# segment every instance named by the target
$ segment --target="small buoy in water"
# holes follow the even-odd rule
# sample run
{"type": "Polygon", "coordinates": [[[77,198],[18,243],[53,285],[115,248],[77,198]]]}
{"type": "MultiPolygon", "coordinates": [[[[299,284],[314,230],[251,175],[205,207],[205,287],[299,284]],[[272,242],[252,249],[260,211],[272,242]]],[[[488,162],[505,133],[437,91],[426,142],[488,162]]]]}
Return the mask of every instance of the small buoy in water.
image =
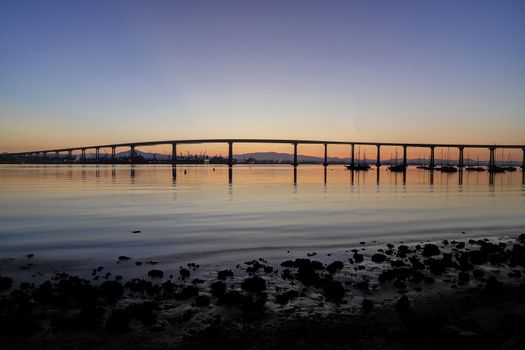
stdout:
{"type": "Polygon", "coordinates": [[[185,176],[187,173],[187,171],[185,169],[184,172],[185,176]]]}
{"type": "Polygon", "coordinates": [[[215,168],[211,169],[214,171],[215,171],[215,168]]]}
{"type": "Polygon", "coordinates": [[[139,230],[133,230],[135,231],[131,231],[131,233],[135,234],[139,234],[142,232],[139,230]]]}

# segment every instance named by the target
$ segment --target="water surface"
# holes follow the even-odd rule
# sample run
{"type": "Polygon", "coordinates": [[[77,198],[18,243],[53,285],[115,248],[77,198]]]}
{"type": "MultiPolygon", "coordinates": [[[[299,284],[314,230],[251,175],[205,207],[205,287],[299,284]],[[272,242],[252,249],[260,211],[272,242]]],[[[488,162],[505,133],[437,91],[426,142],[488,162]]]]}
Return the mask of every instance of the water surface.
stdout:
{"type": "Polygon", "coordinates": [[[341,166],[330,166],[325,172],[322,166],[302,165],[295,171],[290,165],[271,165],[235,166],[231,172],[224,166],[177,166],[175,178],[171,166],[83,165],[1,165],[0,170],[0,258],[16,258],[30,253],[50,259],[88,261],[111,259],[123,255],[177,262],[222,263],[255,256],[282,256],[294,252],[355,247],[361,242],[405,242],[521,233],[525,227],[525,189],[522,172],[497,174],[492,178],[486,173],[431,174],[424,170],[409,168],[406,175],[388,172],[385,167],[365,173],[351,173],[341,166]]]}

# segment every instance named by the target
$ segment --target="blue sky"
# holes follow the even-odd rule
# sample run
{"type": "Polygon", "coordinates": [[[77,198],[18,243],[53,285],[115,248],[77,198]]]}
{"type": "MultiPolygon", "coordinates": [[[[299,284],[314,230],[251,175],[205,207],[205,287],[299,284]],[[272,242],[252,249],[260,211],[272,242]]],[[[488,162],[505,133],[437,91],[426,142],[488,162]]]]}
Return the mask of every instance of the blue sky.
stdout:
{"type": "Polygon", "coordinates": [[[18,1],[0,2],[0,151],[144,140],[213,137],[265,137],[444,142],[525,143],[525,1],[52,1],[18,1]]]}

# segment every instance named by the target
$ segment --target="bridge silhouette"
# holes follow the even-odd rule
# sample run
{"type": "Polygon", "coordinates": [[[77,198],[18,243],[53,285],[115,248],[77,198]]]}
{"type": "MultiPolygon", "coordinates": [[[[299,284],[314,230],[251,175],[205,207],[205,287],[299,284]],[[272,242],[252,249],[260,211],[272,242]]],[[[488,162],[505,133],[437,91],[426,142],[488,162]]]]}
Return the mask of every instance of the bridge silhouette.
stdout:
{"type": "Polygon", "coordinates": [[[380,147],[403,147],[403,165],[407,166],[407,149],[412,148],[428,148],[430,152],[430,168],[435,168],[435,148],[455,148],[459,149],[458,167],[464,167],[464,149],[486,149],[489,153],[489,167],[496,167],[496,158],[495,153],[497,149],[521,149],[523,153],[522,166],[525,170],[525,145],[500,144],[467,144],[407,143],[383,142],[339,141],[315,140],[275,139],[191,139],[187,140],[169,140],[123,143],[96,145],[65,148],[40,150],[11,153],[7,153],[8,156],[34,159],[39,157],[46,158],[49,153],[53,153],[58,161],[61,153],[67,152],[69,159],[73,159],[72,154],[76,151],[81,151],[80,162],[86,162],[86,150],[95,149],[95,162],[100,162],[100,149],[111,148],[111,160],[116,162],[116,148],[130,148],[130,161],[133,165],[136,160],[136,148],[148,146],[167,145],[172,145],[172,164],[177,165],[177,145],[216,143],[223,143],[228,145],[228,166],[234,166],[233,150],[234,144],[289,144],[293,146],[293,158],[292,165],[298,166],[298,145],[324,145],[324,158],[323,165],[328,167],[328,145],[350,145],[350,159],[351,165],[355,165],[355,146],[377,146],[376,166],[381,166],[380,147]]]}

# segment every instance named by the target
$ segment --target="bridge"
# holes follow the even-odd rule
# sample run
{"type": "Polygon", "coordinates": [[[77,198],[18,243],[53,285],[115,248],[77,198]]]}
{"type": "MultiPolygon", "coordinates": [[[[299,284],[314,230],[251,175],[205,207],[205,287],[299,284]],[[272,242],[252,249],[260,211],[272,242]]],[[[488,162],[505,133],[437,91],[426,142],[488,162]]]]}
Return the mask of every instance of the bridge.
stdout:
{"type": "Polygon", "coordinates": [[[323,165],[328,167],[328,145],[348,145],[350,149],[351,166],[355,164],[355,146],[373,146],[377,147],[376,165],[381,167],[381,162],[380,153],[381,147],[403,147],[403,165],[407,166],[407,152],[408,148],[428,148],[430,151],[430,168],[435,168],[435,148],[455,148],[459,149],[458,167],[464,167],[464,149],[486,149],[489,153],[489,167],[496,167],[496,158],[495,153],[497,149],[521,149],[523,153],[522,168],[525,169],[525,145],[505,144],[498,145],[494,144],[454,144],[412,143],[378,142],[343,141],[311,140],[275,139],[190,139],[188,140],[169,140],[123,143],[85,146],[55,149],[40,150],[12,153],[8,153],[7,156],[27,158],[39,158],[41,154],[44,159],[49,153],[54,154],[58,161],[61,153],[67,152],[67,159],[73,160],[72,153],[76,151],[81,151],[80,162],[86,162],[86,150],[95,149],[95,160],[98,164],[100,160],[100,149],[107,148],[111,148],[111,160],[116,161],[116,148],[130,148],[130,162],[135,163],[137,147],[164,145],[171,145],[172,149],[172,157],[171,161],[174,165],[177,164],[177,145],[223,143],[228,145],[228,166],[234,166],[233,151],[234,144],[289,144],[293,146],[293,157],[292,166],[298,166],[298,145],[324,145],[324,158],[323,165]]]}

